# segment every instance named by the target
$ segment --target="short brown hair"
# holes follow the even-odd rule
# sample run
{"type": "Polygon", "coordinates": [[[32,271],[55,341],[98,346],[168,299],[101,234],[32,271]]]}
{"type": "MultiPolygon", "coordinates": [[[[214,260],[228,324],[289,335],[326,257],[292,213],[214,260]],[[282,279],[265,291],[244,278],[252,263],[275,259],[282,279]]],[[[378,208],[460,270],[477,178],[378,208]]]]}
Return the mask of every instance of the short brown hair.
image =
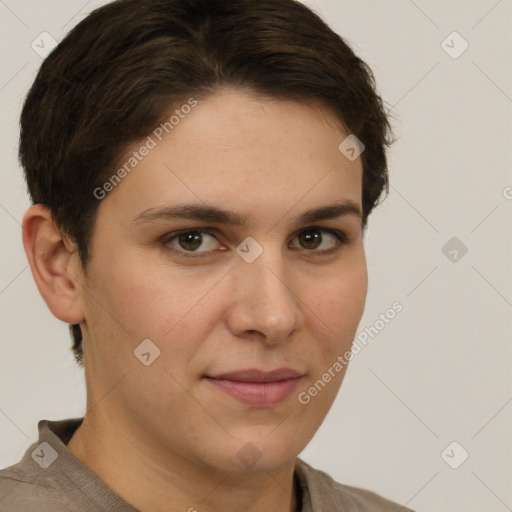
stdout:
{"type": "MultiPolygon", "coordinates": [[[[118,0],[95,10],[70,31],[43,63],[25,101],[21,116],[20,156],[32,202],[42,204],[52,212],[57,227],[75,242],[84,270],[90,257],[89,248],[99,201],[92,193],[111,176],[114,165],[130,144],[150,134],[172,108],[191,97],[204,98],[226,85],[271,97],[295,100],[321,100],[335,113],[348,131],[364,143],[363,163],[363,227],[388,184],[386,149],[393,141],[391,128],[371,70],[321,18],[306,6],[293,0],[118,0]]],[[[83,366],[82,336],[79,324],[71,327],[75,360],[83,366]]]]}

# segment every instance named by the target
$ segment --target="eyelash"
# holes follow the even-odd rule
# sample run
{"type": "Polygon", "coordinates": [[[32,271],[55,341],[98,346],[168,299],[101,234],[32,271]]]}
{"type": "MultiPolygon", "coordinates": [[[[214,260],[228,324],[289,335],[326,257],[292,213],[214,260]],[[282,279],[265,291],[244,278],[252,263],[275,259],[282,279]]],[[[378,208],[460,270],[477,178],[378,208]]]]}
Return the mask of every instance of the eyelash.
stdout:
{"type": "MultiPolygon", "coordinates": [[[[208,234],[215,237],[216,230],[212,228],[198,228],[196,229],[189,229],[170,233],[164,236],[161,240],[164,246],[171,251],[187,258],[199,258],[207,256],[211,251],[199,252],[194,252],[181,250],[169,245],[171,241],[183,234],[194,233],[208,234]]],[[[344,232],[334,229],[315,226],[310,226],[299,232],[296,236],[297,236],[306,231],[315,230],[324,233],[332,234],[336,239],[337,243],[333,248],[321,251],[303,249],[307,252],[316,253],[321,256],[327,256],[335,253],[341,250],[343,246],[349,244],[349,238],[344,232]]]]}

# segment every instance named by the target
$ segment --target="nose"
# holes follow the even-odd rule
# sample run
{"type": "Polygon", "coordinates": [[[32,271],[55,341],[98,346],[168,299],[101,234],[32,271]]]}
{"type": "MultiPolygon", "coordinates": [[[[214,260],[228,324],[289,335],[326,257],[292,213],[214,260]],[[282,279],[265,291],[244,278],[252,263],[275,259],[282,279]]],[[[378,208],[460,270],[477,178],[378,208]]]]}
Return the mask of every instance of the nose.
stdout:
{"type": "Polygon", "coordinates": [[[293,268],[285,262],[280,254],[264,251],[254,262],[248,263],[241,259],[237,262],[231,274],[233,292],[227,312],[226,318],[229,329],[235,336],[262,340],[269,345],[282,343],[289,339],[293,333],[301,328],[304,322],[302,310],[303,304],[295,291],[298,287],[293,268]]]}

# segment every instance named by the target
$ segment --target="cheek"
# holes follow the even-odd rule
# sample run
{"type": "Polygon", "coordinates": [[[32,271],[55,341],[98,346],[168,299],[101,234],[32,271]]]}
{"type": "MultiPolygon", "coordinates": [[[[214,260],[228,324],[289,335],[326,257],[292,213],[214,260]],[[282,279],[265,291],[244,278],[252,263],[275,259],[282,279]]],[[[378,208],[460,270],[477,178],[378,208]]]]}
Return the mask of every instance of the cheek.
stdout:
{"type": "Polygon", "coordinates": [[[102,276],[103,282],[108,282],[108,286],[103,293],[103,300],[110,305],[115,321],[107,316],[106,320],[118,333],[119,343],[126,344],[128,330],[132,350],[143,340],[149,337],[161,350],[161,362],[169,362],[175,367],[179,359],[181,365],[186,365],[208,333],[212,332],[220,315],[219,307],[222,302],[216,285],[222,276],[214,273],[198,275],[198,268],[190,271],[157,265],[151,268],[147,265],[143,271],[138,271],[135,262],[117,266],[116,271],[107,276],[102,276]]]}
{"type": "Polygon", "coordinates": [[[327,335],[317,337],[322,344],[324,358],[329,360],[349,349],[354,338],[364,310],[367,290],[367,274],[365,261],[361,260],[357,265],[347,266],[347,270],[332,275],[330,279],[325,279],[317,290],[314,299],[315,308],[311,308],[315,314],[310,319],[316,326],[317,332],[323,332],[327,335]]]}
{"type": "Polygon", "coordinates": [[[118,258],[109,263],[108,271],[102,271],[98,273],[99,287],[110,312],[116,321],[136,336],[161,338],[186,311],[187,301],[184,292],[193,297],[194,291],[186,287],[183,279],[174,275],[172,269],[159,269],[142,264],[140,260],[118,258]]]}

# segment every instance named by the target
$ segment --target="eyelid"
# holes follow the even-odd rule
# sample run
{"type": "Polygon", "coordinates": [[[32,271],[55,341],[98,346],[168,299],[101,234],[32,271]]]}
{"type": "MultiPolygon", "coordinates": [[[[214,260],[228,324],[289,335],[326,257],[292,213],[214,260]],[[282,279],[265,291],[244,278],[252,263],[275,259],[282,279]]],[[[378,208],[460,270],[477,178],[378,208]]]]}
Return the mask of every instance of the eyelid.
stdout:
{"type": "MultiPolygon", "coordinates": [[[[335,237],[337,242],[334,248],[323,250],[291,249],[297,251],[302,251],[319,256],[325,255],[326,256],[340,251],[344,245],[350,244],[350,238],[345,232],[338,229],[330,228],[317,225],[305,226],[296,231],[292,236],[292,240],[302,232],[310,230],[317,230],[331,235],[335,237]]],[[[214,228],[205,227],[207,228],[197,227],[199,228],[189,228],[168,233],[160,239],[166,248],[179,255],[188,258],[199,258],[206,257],[215,251],[192,252],[182,250],[170,245],[170,242],[182,234],[193,232],[197,232],[203,234],[207,234],[217,238],[218,230],[214,228]]]]}
{"type": "Polygon", "coordinates": [[[176,238],[183,234],[194,232],[198,232],[202,234],[207,234],[217,238],[215,234],[219,232],[214,228],[190,228],[171,232],[165,235],[160,239],[166,248],[177,254],[181,256],[192,258],[197,258],[202,257],[211,253],[213,251],[195,252],[185,251],[175,247],[170,244],[171,241],[176,238]]]}
{"type": "Polygon", "coordinates": [[[296,250],[300,250],[313,255],[329,255],[338,252],[344,245],[348,245],[350,240],[347,234],[343,231],[338,229],[325,227],[317,225],[313,225],[311,226],[307,226],[300,229],[293,234],[292,240],[302,233],[311,230],[316,230],[322,232],[322,234],[327,234],[332,236],[336,239],[336,243],[334,247],[330,249],[319,250],[295,249],[296,250]]]}

